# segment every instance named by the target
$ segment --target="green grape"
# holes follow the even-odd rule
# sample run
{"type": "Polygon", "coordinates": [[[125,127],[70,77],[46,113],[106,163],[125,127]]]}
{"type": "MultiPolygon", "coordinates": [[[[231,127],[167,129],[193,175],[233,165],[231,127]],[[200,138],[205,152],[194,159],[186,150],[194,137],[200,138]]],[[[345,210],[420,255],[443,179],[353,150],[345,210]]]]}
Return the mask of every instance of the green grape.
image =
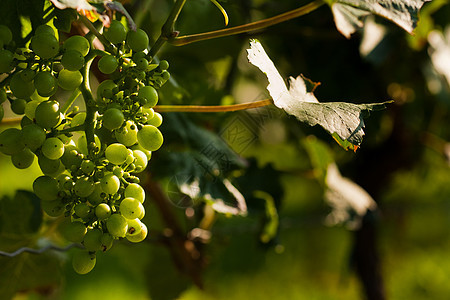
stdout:
{"type": "Polygon", "coordinates": [[[36,72],[34,70],[30,69],[24,69],[20,74],[21,77],[24,81],[29,82],[33,80],[36,74],[36,72]]]}
{"type": "Polygon", "coordinates": [[[70,71],[66,69],[64,69],[59,72],[58,81],[58,85],[65,90],[69,90],[67,91],[73,90],[78,87],[79,87],[83,80],[83,78],[82,74],[78,71],[70,71]]]}
{"type": "Polygon", "coordinates": [[[116,165],[120,165],[123,164],[126,160],[128,156],[128,152],[127,148],[123,144],[115,143],[108,146],[105,151],[105,157],[112,163],[116,165]]]}
{"type": "Polygon", "coordinates": [[[40,25],[36,28],[35,35],[44,34],[49,34],[55,36],[55,33],[52,27],[48,25],[44,24],[43,24],[41,25],[40,25]]]}
{"type": "Polygon", "coordinates": [[[12,52],[8,50],[4,49],[0,50],[0,74],[2,73],[6,73],[10,72],[13,68],[13,65],[12,65],[14,58],[14,56],[12,52]]]}
{"type": "Polygon", "coordinates": [[[145,192],[144,190],[139,184],[135,183],[130,183],[125,189],[124,193],[125,197],[129,197],[134,198],[143,203],[145,199],[145,192]]]}
{"type": "Polygon", "coordinates": [[[161,60],[159,64],[159,68],[162,70],[167,70],[169,67],[169,63],[165,60],[161,60]]]}
{"type": "Polygon", "coordinates": [[[128,147],[134,145],[137,141],[138,130],[137,127],[133,121],[129,120],[128,119],[125,126],[119,130],[116,130],[114,134],[118,142],[128,147]]]}
{"type": "Polygon", "coordinates": [[[25,116],[23,116],[20,121],[20,124],[21,128],[25,128],[24,127],[29,125],[34,123],[33,122],[33,121],[27,117],[25,116]]]}
{"type": "Polygon", "coordinates": [[[128,224],[125,218],[120,214],[112,214],[106,221],[106,223],[108,231],[112,236],[117,237],[125,237],[127,232],[128,226],[128,224]]]}
{"type": "Polygon", "coordinates": [[[96,261],[96,257],[95,253],[91,253],[87,251],[76,251],[74,255],[72,261],[72,266],[76,273],[83,275],[89,273],[95,267],[96,261]]]}
{"type": "Polygon", "coordinates": [[[6,26],[4,25],[0,25],[0,41],[3,45],[7,45],[8,44],[12,41],[12,33],[10,29],[6,26]]]}
{"type": "Polygon", "coordinates": [[[15,114],[19,115],[23,115],[25,112],[26,100],[22,99],[15,99],[15,100],[11,102],[11,109],[15,114]]]}
{"type": "Polygon", "coordinates": [[[137,219],[127,219],[128,226],[127,235],[127,236],[131,236],[139,234],[142,229],[142,223],[139,219],[135,218],[137,219]]]}
{"type": "Polygon", "coordinates": [[[73,166],[77,167],[81,167],[80,166],[82,162],[83,161],[82,156],[79,152],[78,148],[75,146],[70,144],[66,146],[65,145],[65,150],[63,156],[61,157],[61,161],[66,168],[69,169],[73,166]]]}
{"type": "Polygon", "coordinates": [[[54,160],[59,159],[64,153],[64,145],[62,141],[58,138],[56,137],[52,137],[47,139],[46,139],[42,146],[41,150],[44,155],[48,158],[54,160]]]}
{"type": "Polygon", "coordinates": [[[59,228],[62,235],[65,239],[71,242],[76,243],[80,243],[82,242],[87,231],[87,229],[85,225],[81,222],[76,222],[78,221],[71,222],[70,220],[66,220],[59,228]]]}
{"type": "Polygon", "coordinates": [[[30,150],[34,151],[41,147],[44,142],[46,138],[46,134],[44,129],[41,127],[33,123],[24,127],[23,128],[21,134],[22,132],[22,138],[24,146],[28,147],[30,150]]]}
{"type": "Polygon", "coordinates": [[[132,31],[132,30],[127,33],[126,40],[127,45],[134,51],[136,52],[146,50],[149,42],[148,34],[147,36],[146,32],[141,29],[137,29],[136,31],[132,31]]]}
{"type": "Polygon", "coordinates": [[[117,193],[120,187],[120,181],[118,177],[111,173],[107,174],[106,174],[100,181],[102,188],[104,192],[111,195],[117,193]]]}
{"type": "Polygon", "coordinates": [[[112,130],[117,129],[121,127],[124,121],[124,116],[121,110],[120,110],[116,108],[108,108],[103,115],[102,119],[102,123],[104,127],[110,130],[112,130]]]}
{"type": "Polygon", "coordinates": [[[139,52],[135,52],[132,57],[132,60],[135,62],[143,58],[146,59],[147,59],[147,56],[145,52],[141,51],[139,52]]]}
{"type": "Polygon", "coordinates": [[[107,233],[103,233],[102,238],[101,236],[101,241],[102,245],[101,250],[104,252],[110,249],[113,245],[114,238],[113,238],[111,234],[107,233]]]}
{"type": "Polygon", "coordinates": [[[60,191],[61,190],[66,190],[66,187],[72,185],[73,181],[70,176],[69,176],[66,174],[61,174],[56,177],[60,191]]]}
{"type": "Polygon", "coordinates": [[[132,150],[139,150],[143,152],[147,157],[147,161],[151,160],[152,152],[148,150],[143,148],[140,144],[136,144],[131,147],[132,150]]]}
{"type": "Polygon", "coordinates": [[[41,102],[34,100],[33,100],[26,103],[24,112],[26,117],[32,120],[35,118],[35,112],[36,108],[39,104],[41,102]]]}
{"type": "Polygon", "coordinates": [[[90,211],[91,211],[89,206],[86,203],[82,202],[77,204],[76,204],[74,208],[74,211],[77,216],[81,218],[85,218],[89,215],[90,211]]]}
{"type": "Polygon", "coordinates": [[[12,162],[15,167],[19,169],[23,169],[27,168],[31,166],[34,160],[35,155],[30,149],[26,148],[23,149],[23,150],[12,155],[11,158],[12,162]]]}
{"type": "Polygon", "coordinates": [[[57,80],[50,72],[46,71],[42,72],[37,73],[34,79],[34,85],[38,94],[41,96],[46,97],[53,95],[56,91],[57,85],[57,80]]]}
{"type": "Polygon", "coordinates": [[[86,112],[79,112],[72,118],[70,126],[73,127],[75,127],[84,124],[86,116],[86,112]]]}
{"type": "Polygon", "coordinates": [[[87,55],[89,51],[90,47],[89,41],[85,38],[82,36],[78,35],[74,35],[64,41],[63,45],[63,49],[67,51],[68,50],[75,50],[81,53],[83,57],[87,55]]]}
{"type": "Polygon", "coordinates": [[[91,175],[94,171],[96,167],[95,163],[90,160],[83,160],[83,162],[81,164],[81,169],[83,172],[83,173],[87,175],[91,175]]]}
{"type": "Polygon", "coordinates": [[[47,158],[45,155],[42,154],[38,155],[38,164],[42,172],[46,175],[51,175],[55,174],[60,170],[61,166],[61,161],[58,159],[54,160],[47,158]]]}
{"type": "Polygon", "coordinates": [[[136,69],[141,71],[145,71],[147,68],[149,63],[147,59],[143,58],[141,58],[136,61],[135,60],[136,65],[136,69]]]}
{"type": "Polygon", "coordinates": [[[95,209],[95,214],[99,220],[104,220],[108,219],[111,215],[111,209],[109,205],[105,203],[100,203],[95,209]]]}
{"type": "MultiPolygon", "coordinates": [[[[85,134],[82,134],[79,138],[77,142],[78,147],[81,153],[85,155],[89,154],[88,153],[88,150],[86,136],[85,134]]],[[[96,135],[94,135],[95,146],[99,148],[100,150],[101,146],[101,142],[98,136],[96,135]]]]}
{"type": "Polygon", "coordinates": [[[57,199],[59,190],[57,180],[49,176],[45,175],[43,176],[37,177],[33,183],[33,190],[34,192],[41,200],[46,201],[53,201],[57,199]]]}
{"type": "Polygon", "coordinates": [[[103,191],[100,182],[96,182],[94,185],[94,191],[88,196],[88,200],[89,202],[92,206],[96,206],[100,204],[105,199],[106,195],[103,191]]]}
{"type": "Polygon", "coordinates": [[[22,139],[22,135],[21,130],[20,130],[16,128],[9,128],[0,133],[0,152],[7,155],[11,155],[19,152],[24,149],[25,146],[22,139]]]}
{"type": "Polygon", "coordinates": [[[134,162],[133,162],[136,168],[135,167],[134,173],[139,173],[143,171],[144,171],[147,166],[148,162],[147,157],[145,153],[139,150],[133,150],[133,155],[135,159],[134,162]]]}
{"type": "Polygon", "coordinates": [[[170,73],[167,71],[163,71],[160,76],[161,76],[161,77],[164,81],[165,82],[170,79],[170,73]]]}
{"type": "Polygon", "coordinates": [[[158,94],[155,88],[151,86],[143,86],[145,87],[141,87],[138,92],[138,97],[140,97],[146,99],[146,104],[143,106],[146,108],[153,107],[157,104],[158,100],[158,94]]]}
{"type": "Polygon", "coordinates": [[[145,224],[141,222],[141,230],[138,234],[134,235],[126,235],[127,240],[131,242],[136,243],[143,241],[146,237],[147,236],[148,230],[145,224]]]}
{"type": "Polygon", "coordinates": [[[105,74],[111,74],[117,69],[118,65],[118,63],[115,57],[111,55],[105,55],[100,59],[98,63],[98,67],[101,72],[105,74]]]}
{"type": "Polygon", "coordinates": [[[99,85],[97,89],[97,101],[100,101],[104,96],[105,98],[105,92],[108,90],[112,90],[118,86],[113,82],[114,81],[107,79],[109,80],[105,80],[101,83],[99,85]]]}
{"type": "Polygon", "coordinates": [[[128,219],[133,219],[137,218],[142,214],[142,210],[144,209],[140,201],[134,198],[130,197],[126,197],[121,201],[120,206],[120,211],[121,215],[128,219]]]}
{"type": "Polygon", "coordinates": [[[50,129],[56,126],[60,121],[60,115],[59,102],[52,100],[42,102],[36,107],[35,114],[36,123],[40,126],[46,129],[50,129]]]}
{"type": "Polygon", "coordinates": [[[63,55],[61,59],[61,62],[65,69],[69,70],[70,71],[77,71],[81,69],[84,66],[85,62],[84,57],[79,51],[75,50],[67,50],[63,55]]]}
{"type": "Polygon", "coordinates": [[[113,170],[113,174],[116,175],[119,179],[123,178],[124,172],[122,168],[118,166],[114,166],[113,170]]]}
{"type": "Polygon", "coordinates": [[[147,124],[150,125],[154,125],[152,126],[159,127],[162,123],[163,119],[161,114],[157,112],[155,112],[153,118],[149,120],[148,120],[147,124]]]}
{"type": "Polygon", "coordinates": [[[81,177],[75,182],[74,189],[75,194],[81,197],[87,197],[93,193],[94,189],[95,188],[94,183],[90,178],[86,177],[81,177]]]}
{"type": "Polygon", "coordinates": [[[7,100],[7,95],[6,90],[2,88],[1,90],[0,88],[0,104],[1,104],[7,100]]]}
{"type": "Polygon", "coordinates": [[[83,243],[86,249],[87,250],[92,252],[96,251],[101,250],[102,245],[101,238],[103,234],[103,233],[100,229],[96,228],[93,229],[89,230],[88,230],[84,238],[83,243]]]}
{"type": "Polygon", "coordinates": [[[154,108],[146,108],[142,107],[142,111],[143,115],[148,119],[146,120],[149,120],[153,118],[155,113],[153,109],[154,108]]]}
{"type": "Polygon", "coordinates": [[[27,99],[28,98],[34,93],[35,89],[33,82],[31,81],[28,82],[23,80],[21,76],[21,72],[17,72],[12,78],[10,83],[10,87],[11,91],[15,97],[23,99],[27,99]]]}
{"type": "Polygon", "coordinates": [[[31,40],[31,45],[30,43],[31,48],[37,55],[43,59],[49,59],[57,55],[59,51],[59,43],[57,39],[54,35],[46,33],[40,33],[42,34],[35,35],[31,40]]]}
{"type": "Polygon", "coordinates": [[[44,212],[51,217],[56,217],[60,216],[64,213],[65,209],[65,205],[62,200],[58,199],[57,200],[51,201],[41,201],[41,207],[44,212]]]}
{"type": "Polygon", "coordinates": [[[139,144],[144,148],[151,151],[154,151],[160,148],[163,143],[163,137],[160,131],[155,127],[151,125],[144,125],[138,132],[137,136],[139,144]]]}
{"type": "Polygon", "coordinates": [[[120,21],[116,20],[112,20],[114,21],[111,21],[110,26],[104,29],[104,33],[103,34],[106,38],[109,41],[113,44],[115,44],[122,43],[125,39],[127,35],[127,31],[120,21]]]}
{"type": "Polygon", "coordinates": [[[133,155],[133,151],[131,149],[127,149],[128,154],[127,157],[126,162],[125,160],[126,165],[129,165],[133,163],[134,159],[135,159],[133,155]]]}

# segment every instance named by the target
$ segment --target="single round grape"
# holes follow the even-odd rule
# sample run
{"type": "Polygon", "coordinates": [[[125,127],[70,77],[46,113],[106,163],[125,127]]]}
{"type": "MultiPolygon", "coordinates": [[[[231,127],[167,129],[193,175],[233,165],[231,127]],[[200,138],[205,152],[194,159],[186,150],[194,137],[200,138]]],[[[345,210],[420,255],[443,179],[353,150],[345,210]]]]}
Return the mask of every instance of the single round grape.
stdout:
{"type": "Polygon", "coordinates": [[[139,150],[143,152],[147,157],[147,161],[151,160],[152,152],[144,148],[139,144],[136,144],[131,147],[132,150],[139,150]]]}
{"type": "Polygon", "coordinates": [[[59,72],[58,81],[58,85],[65,90],[69,90],[67,91],[73,90],[78,87],[79,87],[83,80],[83,78],[82,74],[78,71],[70,71],[66,69],[64,69],[59,72]]]}
{"type": "Polygon", "coordinates": [[[37,177],[33,183],[33,190],[34,192],[41,200],[46,201],[53,201],[57,199],[59,190],[57,181],[53,178],[49,176],[45,175],[43,176],[37,177]]]}
{"type": "Polygon", "coordinates": [[[147,54],[145,52],[141,51],[139,52],[135,52],[132,57],[132,60],[135,62],[143,58],[146,59],[147,59],[147,54]]]}
{"type": "Polygon", "coordinates": [[[23,128],[28,125],[33,124],[33,121],[27,117],[25,116],[23,116],[20,121],[20,125],[22,129],[23,128]]]}
{"type": "Polygon", "coordinates": [[[41,201],[41,207],[44,212],[51,217],[56,217],[60,216],[64,213],[66,204],[60,199],[56,199],[58,200],[50,201],[41,201]]]}
{"type": "Polygon", "coordinates": [[[46,71],[42,72],[37,73],[34,79],[34,85],[38,94],[41,96],[46,97],[53,95],[56,91],[57,85],[57,80],[50,72],[46,71]]]}
{"type": "Polygon", "coordinates": [[[8,44],[12,41],[12,33],[10,29],[6,26],[4,25],[0,25],[0,41],[3,45],[7,45],[8,44]]]}
{"type": "Polygon", "coordinates": [[[104,33],[103,34],[106,38],[109,41],[113,44],[115,44],[122,43],[125,39],[127,35],[127,31],[125,27],[121,22],[117,20],[113,20],[112,22],[111,20],[110,26],[104,29],[104,33]]]}
{"type": "Polygon", "coordinates": [[[60,119],[60,115],[59,102],[52,100],[47,101],[43,101],[36,107],[35,114],[36,123],[40,126],[46,129],[50,129],[54,127],[59,123],[60,119]]]}
{"type": "Polygon", "coordinates": [[[135,219],[127,219],[128,225],[127,236],[131,236],[139,234],[142,229],[142,222],[137,218],[135,219]]]}
{"type": "Polygon", "coordinates": [[[157,104],[158,100],[158,94],[155,88],[151,86],[143,86],[145,87],[141,87],[138,92],[138,96],[147,100],[146,104],[143,106],[147,108],[152,107],[153,107],[157,104]]]}
{"type": "Polygon", "coordinates": [[[145,199],[145,192],[144,190],[139,184],[135,183],[130,183],[125,189],[124,193],[125,197],[129,197],[134,198],[143,203],[145,199]]]}
{"type": "Polygon", "coordinates": [[[0,51],[0,74],[2,73],[6,73],[10,72],[13,68],[12,64],[14,59],[14,56],[12,52],[8,50],[4,49],[3,49],[1,50],[0,51]]]}
{"type": "Polygon", "coordinates": [[[106,174],[100,181],[102,188],[105,193],[110,194],[110,195],[115,194],[118,192],[120,185],[120,181],[118,177],[111,173],[107,174],[106,174]]]}
{"type": "Polygon", "coordinates": [[[162,70],[167,70],[169,68],[169,64],[167,60],[161,60],[159,64],[159,68],[162,70]]]}
{"type": "Polygon", "coordinates": [[[61,162],[59,159],[53,160],[48,158],[44,155],[39,153],[38,158],[38,164],[41,170],[45,175],[49,175],[50,176],[57,173],[60,169],[61,167],[61,162]]]}
{"type": "MultiPolygon", "coordinates": [[[[78,147],[81,153],[82,153],[85,155],[89,154],[88,153],[88,150],[86,136],[85,134],[84,134],[80,136],[77,142],[78,147]]],[[[95,146],[99,148],[101,147],[101,142],[98,136],[96,135],[94,135],[95,146]]]]}
{"type": "Polygon", "coordinates": [[[115,131],[114,135],[118,142],[128,147],[133,145],[137,142],[138,138],[137,139],[138,131],[137,127],[133,121],[129,120],[128,120],[123,128],[120,129],[115,131]]]}
{"type": "Polygon", "coordinates": [[[128,153],[127,158],[125,162],[128,165],[132,164],[135,158],[134,159],[133,151],[131,149],[127,149],[128,153]]]}
{"type": "Polygon", "coordinates": [[[33,70],[28,68],[20,72],[20,75],[23,80],[27,82],[29,82],[33,80],[36,74],[37,73],[33,70]]]}
{"type": "Polygon", "coordinates": [[[69,70],[70,71],[77,71],[81,69],[84,66],[85,62],[84,57],[79,51],[75,50],[67,50],[63,55],[61,59],[61,62],[65,69],[69,70]]]}
{"type": "Polygon", "coordinates": [[[43,59],[48,59],[53,57],[57,55],[59,51],[59,43],[57,39],[54,35],[46,33],[40,33],[42,34],[35,35],[31,40],[31,45],[30,43],[31,48],[37,55],[43,59]]]}
{"type": "Polygon", "coordinates": [[[35,89],[33,82],[31,81],[28,82],[23,80],[21,76],[21,72],[15,74],[12,78],[10,83],[10,87],[11,91],[15,97],[23,99],[27,99],[28,98],[34,93],[35,89]]]}
{"type": "Polygon", "coordinates": [[[41,127],[33,123],[24,127],[22,130],[22,136],[23,144],[31,150],[34,151],[41,147],[44,142],[46,138],[46,134],[44,129],[41,127]]]}
{"type": "Polygon", "coordinates": [[[154,151],[160,148],[163,143],[163,137],[160,131],[155,126],[149,125],[144,125],[138,132],[137,136],[139,144],[144,148],[151,151],[154,151]]]}
{"type": "Polygon", "coordinates": [[[106,223],[108,231],[112,236],[117,237],[125,237],[128,228],[128,224],[125,218],[120,214],[115,213],[117,214],[112,214],[106,221],[106,223]]]}
{"type": "Polygon", "coordinates": [[[147,166],[148,162],[147,157],[145,153],[139,150],[133,150],[133,155],[135,159],[134,162],[133,162],[136,168],[135,167],[134,173],[139,173],[143,171],[144,171],[147,166]]]}
{"type": "Polygon", "coordinates": [[[124,121],[124,116],[121,110],[120,110],[116,108],[108,108],[103,115],[102,122],[103,126],[108,129],[111,130],[117,129],[121,127],[124,121]]]}
{"type": "Polygon", "coordinates": [[[101,240],[103,233],[100,229],[96,228],[88,230],[84,238],[83,243],[86,249],[87,250],[92,252],[96,251],[101,250],[102,243],[101,240]]]}
{"type": "Polygon", "coordinates": [[[19,115],[23,115],[25,112],[26,100],[22,99],[15,99],[15,100],[11,102],[11,109],[15,114],[19,115]]]}
{"type": "Polygon", "coordinates": [[[74,189],[75,194],[81,197],[88,197],[94,190],[94,183],[90,178],[86,177],[81,177],[75,182],[74,189]]]}
{"type": "Polygon", "coordinates": [[[7,94],[5,89],[0,89],[0,104],[1,104],[7,100],[7,94]]]}
{"type": "Polygon", "coordinates": [[[81,164],[81,169],[85,175],[91,175],[95,169],[96,167],[95,163],[90,160],[83,160],[83,162],[81,164]]]}
{"type": "Polygon", "coordinates": [[[141,58],[136,61],[135,60],[136,68],[137,70],[141,71],[145,71],[147,68],[149,64],[148,60],[145,58],[141,58]]]}
{"type": "Polygon", "coordinates": [[[110,249],[113,245],[114,239],[111,234],[107,233],[103,233],[102,238],[101,236],[101,241],[102,245],[101,250],[104,252],[110,249]]]}
{"type": "Polygon", "coordinates": [[[43,144],[41,150],[44,155],[48,158],[54,160],[59,159],[64,153],[64,144],[59,138],[53,137],[50,138],[46,139],[43,144]]]}
{"type": "Polygon", "coordinates": [[[126,39],[126,40],[127,45],[135,52],[146,50],[149,43],[149,39],[147,34],[144,30],[140,29],[138,29],[135,31],[130,30],[127,34],[126,39]]]}
{"type": "Polygon", "coordinates": [[[94,185],[94,191],[88,196],[88,200],[91,205],[96,206],[100,204],[105,199],[106,195],[103,191],[100,182],[96,182],[94,185]]]}
{"type": "Polygon", "coordinates": [[[120,212],[125,218],[129,219],[133,219],[137,218],[141,215],[143,207],[140,201],[134,198],[128,197],[126,197],[121,201],[120,206],[120,212]]]}
{"type": "Polygon", "coordinates": [[[63,156],[61,157],[61,161],[66,168],[69,169],[73,166],[78,167],[80,167],[82,162],[83,161],[82,156],[79,152],[79,149],[75,146],[70,144],[66,146],[65,145],[65,150],[63,156]]]}
{"type": "Polygon", "coordinates": [[[85,38],[82,36],[78,35],[74,35],[65,40],[63,44],[63,49],[67,51],[68,50],[75,50],[81,53],[83,57],[87,55],[89,51],[90,47],[89,41],[85,38]]]}
{"type": "Polygon", "coordinates": [[[159,127],[162,123],[163,119],[161,114],[157,112],[155,112],[153,118],[149,120],[148,120],[147,124],[150,125],[154,125],[152,126],[159,127]]]}
{"type": "Polygon", "coordinates": [[[23,150],[19,152],[12,155],[11,158],[12,162],[15,167],[19,169],[23,169],[27,168],[31,166],[34,160],[35,155],[30,149],[26,148],[23,149],[23,150]]]}
{"type": "Polygon", "coordinates": [[[126,147],[122,144],[118,143],[115,143],[108,146],[105,151],[105,157],[112,163],[116,165],[120,165],[124,163],[125,162],[128,155],[128,151],[126,147]]]}
{"type": "Polygon", "coordinates": [[[76,221],[72,222],[69,220],[65,220],[60,227],[60,231],[63,237],[67,240],[71,242],[77,243],[81,243],[82,242],[87,231],[87,229],[85,225],[81,222],[76,221]]]}
{"type": "Polygon", "coordinates": [[[35,118],[35,112],[36,108],[39,104],[41,102],[34,100],[33,100],[26,103],[24,112],[26,117],[32,120],[35,118]]]}
{"type": "Polygon", "coordinates": [[[143,223],[141,221],[141,230],[138,234],[134,235],[127,234],[126,236],[127,240],[131,242],[136,243],[143,241],[146,237],[148,232],[147,226],[143,223]]]}
{"type": "Polygon", "coordinates": [[[116,88],[118,86],[112,80],[108,79],[109,80],[105,80],[101,83],[99,85],[97,89],[97,101],[107,96],[106,93],[108,90],[110,91],[116,88]]]}
{"type": "Polygon", "coordinates": [[[52,27],[48,25],[44,24],[41,24],[43,25],[40,25],[36,28],[35,35],[44,34],[48,34],[55,35],[55,33],[52,27]]]}
{"type": "Polygon", "coordinates": [[[95,253],[91,253],[87,251],[76,251],[74,255],[72,261],[72,265],[74,270],[79,274],[83,275],[89,273],[95,267],[96,261],[96,257],[95,253]]]}
{"type": "Polygon", "coordinates": [[[116,70],[118,66],[118,62],[116,58],[114,56],[110,55],[104,55],[98,62],[98,67],[101,72],[105,74],[111,74],[116,70]]]}
{"type": "Polygon", "coordinates": [[[85,203],[83,202],[79,202],[81,203],[76,204],[74,208],[74,211],[77,216],[81,218],[85,218],[89,215],[90,211],[90,207],[85,203]]]}
{"type": "Polygon", "coordinates": [[[111,209],[109,205],[105,203],[100,203],[95,209],[95,214],[99,220],[104,220],[108,219],[111,215],[111,209]]]}
{"type": "Polygon", "coordinates": [[[0,133],[0,152],[7,155],[11,155],[19,152],[24,149],[25,146],[22,139],[22,135],[21,130],[20,130],[16,128],[9,128],[0,133]]]}
{"type": "Polygon", "coordinates": [[[167,71],[163,71],[160,76],[161,76],[161,77],[164,81],[165,82],[170,79],[170,73],[167,71]]]}

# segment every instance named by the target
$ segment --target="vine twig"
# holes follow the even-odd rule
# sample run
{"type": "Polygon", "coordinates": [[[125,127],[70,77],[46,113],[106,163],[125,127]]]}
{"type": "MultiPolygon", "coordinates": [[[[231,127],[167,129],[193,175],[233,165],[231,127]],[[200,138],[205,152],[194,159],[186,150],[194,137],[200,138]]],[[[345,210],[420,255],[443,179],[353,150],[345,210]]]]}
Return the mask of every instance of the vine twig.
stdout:
{"type": "Polygon", "coordinates": [[[26,252],[34,254],[41,254],[46,251],[50,250],[54,250],[63,252],[67,251],[72,248],[76,247],[78,248],[82,248],[84,247],[80,244],[73,243],[65,247],[60,247],[52,245],[49,245],[45,247],[39,249],[35,249],[27,247],[22,247],[15,251],[10,253],[8,252],[0,251],[0,256],[14,257],[24,252],[26,252]]]}
{"type": "Polygon", "coordinates": [[[262,100],[248,103],[229,105],[206,106],[200,105],[158,105],[154,107],[154,110],[158,112],[229,112],[261,107],[266,106],[273,104],[273,100],[271,99],[262,100]]]}

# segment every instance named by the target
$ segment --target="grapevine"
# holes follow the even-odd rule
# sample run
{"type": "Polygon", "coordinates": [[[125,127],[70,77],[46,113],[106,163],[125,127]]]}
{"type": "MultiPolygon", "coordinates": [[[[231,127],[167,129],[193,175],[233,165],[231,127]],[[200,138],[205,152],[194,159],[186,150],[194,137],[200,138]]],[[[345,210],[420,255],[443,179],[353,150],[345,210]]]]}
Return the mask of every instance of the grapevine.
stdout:
{"type": "MultiPolygon", "coordinates": [[[[105,50],[94,49],[92,41],[95,36],[89,32],[86,36],[74,35],[64,40],[51,26],[44,24],[37,27],[27,48],[18,48],[13,44],[11,31],[7,26],[0,25],[1,52],[0,71],[6,77],[1,83],[0,102],[9,101],[13,112],[21,117],[20,128],[9,128],[0,133],[0,152],[10,156],[14,166],[21,169],[28,168],[36,159],[43,174],[33,181],[33,190],[40,199],[42,209],[51,217],[63,216],[65,220],[60,230],[62,236],[70,242],[83,244],[84,249],[73,256],[73,268],[77,273],[86,274],[95,267],[97,253],[109,250],[115,241],[124,238],[134,243],[143,241],[147,235],[147,226],[143,223],[145,194],[137,174],[145,170],[152,153],[162,147],[163,137],[158,128],[162,122],[161,116],[152,109],[158,102],[158,89],[169,79],[168,62],[163,60],[157,65],[148,54],[149,42],[148,36],[142,29],[130,30],[118,20],[113,20],[109,27],[104,27],[105,50]],[[89,72],[95,57],[99,57],[98,70],[108,78],[99,84],[96,95],[92,94],[89,84],[89,72]],[[53,97],[59,90],[71,91],[74,95],[67,103],[60,103],[53,97]],[[84,99],[86,111],[71,106],[73,101],[81,93],[84,99]]],[[[4,117],[2,108],[0,117],[4,117]]]]}

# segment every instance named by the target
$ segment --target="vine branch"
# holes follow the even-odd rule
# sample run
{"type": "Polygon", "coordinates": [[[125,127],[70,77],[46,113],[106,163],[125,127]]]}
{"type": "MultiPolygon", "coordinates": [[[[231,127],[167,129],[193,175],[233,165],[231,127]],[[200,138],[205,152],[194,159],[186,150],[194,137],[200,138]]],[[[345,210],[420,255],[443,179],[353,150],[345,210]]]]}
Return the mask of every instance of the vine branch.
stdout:
{"type": "Polygon", "coordinates": [[[0,256],[14,257],[24,252],[26,252],[34,254],[41,254],[46,251],[50,250],[54,250],[64,252],[69,250],[70,249],[75,247],[80,248],[85,248],[80,244],[73,243],[65,247],[60,247],[52,245],[49,245],[45,247],[39,249],[35,249],[27,247],[22,247],[15,251],[10,253],[8,252],[0,251],[0,256]]]}
{"type": "Polygon", "coordinates": [[[248,103],[229,105],[206,106],[198,105],[158,105],[154,107],[154,110],[158,112],[229,112],[261,107],[271,105],[273,104],[273,100],[271,99],[262,100],[248,103]]]}

